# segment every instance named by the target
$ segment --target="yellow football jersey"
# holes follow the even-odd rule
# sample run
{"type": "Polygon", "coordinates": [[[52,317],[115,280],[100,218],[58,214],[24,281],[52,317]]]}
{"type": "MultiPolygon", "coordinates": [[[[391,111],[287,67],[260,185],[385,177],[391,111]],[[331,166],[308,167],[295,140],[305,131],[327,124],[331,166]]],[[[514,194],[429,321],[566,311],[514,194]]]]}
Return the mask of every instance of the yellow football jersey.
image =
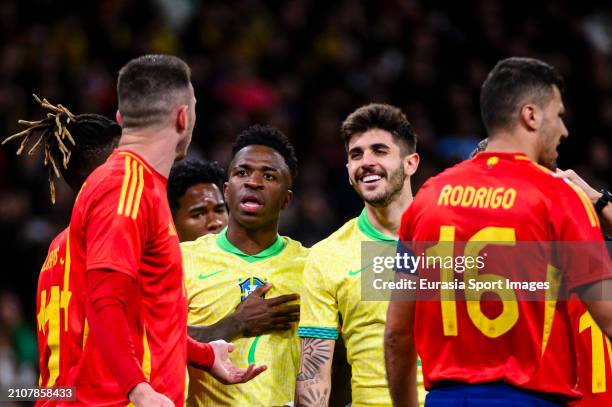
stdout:
{"type": "MultiPolygon", "coordinates": [[[[278,236],[274,244],[257,255],[249,256],[231,244],[227,238],[225,229],[218,235],[208,234],[194,241],[181,243],[188,303],[188,324],[193,325],[211,325],[232,313],[240,302],[259,286],[269,282],[274,285],[266,294],[266,298],[301,292],[301,278],[308,251],[298,242],[285,237],[278,236]]],[[[243,338],[234,341],[236,347],[230,358],[235,365],[245,368],[250,362],[257,365],[267,364],[268,369],[259,376],[247,383],[227,386],[219,383],[207,373],[197,369],[189,368],[188,406],[278,406],[293,401],[296,377],[299,367],[300,345],[296,326],[287,331],[282,331],[253,338],[243,338]]]]}
{"type": "MultiPolygon", "coordinates": [[[[336,340],[339,333],[338,329],[340,322],[343,337],[346,344],[348,361],[352,369],[352,406],[392,406],[386,378],[384,358],[383,339],[388,301],[362,301],[361,295],[362,291],[361,278],[363,273],[372,271],[361,265],[362,258],[361,254],[362,242],[375,241],[395,245],[397,241],[377,231],[368,220],[364,209],[360,216],[349,221],[330,236],[312,247],[304,271],[304,282],[300,302],[301,306],[298,336],[336,340]]],[[[418,379],[419,397],[422,406],[424,400],[424,390],[421,370],[419,365],[418,379]]]]}

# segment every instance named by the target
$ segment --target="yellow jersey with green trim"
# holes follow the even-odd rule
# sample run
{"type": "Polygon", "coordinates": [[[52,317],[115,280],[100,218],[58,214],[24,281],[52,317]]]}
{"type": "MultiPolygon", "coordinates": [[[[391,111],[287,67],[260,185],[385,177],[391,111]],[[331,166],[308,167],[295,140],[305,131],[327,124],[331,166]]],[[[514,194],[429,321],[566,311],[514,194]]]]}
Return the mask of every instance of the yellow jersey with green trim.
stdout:
{"type": "MultiPolygon", "coordinates": [[[[336,340],[339,334],[339,325],[347,350],[347,358],[352,370],[352,407],[369,406],[392,406],[385,370],[383,341],[388,301],[361,301],[361,280],[363,273],[372,272],[371,268],[362,267],[362,242],[374,241],[396,245],[398,241],[377,231],[368,220],[364,209],[359,217],[349,221],[327,238],[311,247],[303,276],[304,280],[300,302],[300,320],[298,332],[300,337],[305,337],[336,340]]],[[[419,402],[423,405],[425,395],[420,363],[418,371],[419,402]]]]}
{"type": "MultiPolygon", "coordinates": [[[[211,325],[232,313],[240,302],[259,286],[269,282],[274,286],[266,293],[266,299],[292,293],[301,293],[302,274],[308,251],[298,242],[280,235],[269,248],[253,256],[245,254],[228,241],[225,228],[219,235],[208,234],[194,241],[181,243],[188,304],[188,325],[211,325]]],[[[242,338],[234,341],[236,348],[230,355],[231,362],[244,369],[248,364],[267,365],[268,369],[248,383],[228,386],[221,384],[202,370],[188,367],[189,377],[188,394],[186,404],[190,406],[279,406],[294,400],[295,380],[299,367],[300,346],[296,325],[289,330],[276,332],[252,338],[242,338]]]]}

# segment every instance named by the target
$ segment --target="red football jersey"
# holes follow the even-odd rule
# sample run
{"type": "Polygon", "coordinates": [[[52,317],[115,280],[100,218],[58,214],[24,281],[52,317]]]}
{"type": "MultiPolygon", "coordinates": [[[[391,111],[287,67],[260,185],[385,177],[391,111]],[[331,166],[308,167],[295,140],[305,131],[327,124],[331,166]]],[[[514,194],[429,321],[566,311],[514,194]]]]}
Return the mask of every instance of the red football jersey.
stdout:
{"type": "Polygon", "coordinates": [[[73,293],[79,289],[74,286],[74,280],[71,276],[71,260],[68,235],[68,229],[64,229],[52,242],[39,276],[36,296],[37,300],[37,331],[40,367],[39,386],[64,386],[69,366],[79,359],[82,348],[85,321],[83,307],[77,303],[78,299],[73,293]]]}
{"type": "Polygon", "coordinates": [[[612,348],[610,340],[604,335],[584,306],[578,299],[574,297],[574,301],[570,301],[568,306],[572,329],[575,340],[576,355],[578,366],[578,389],[583,395],[583,399],[574,405],[582,407],[589,407],[612,406],[612,348]]]}
{"type": "MultiPolygon", "coordinates": [[[[428,247],[435,256],[446,250],[450,256],[458,256],[460,250],[473,255],[492,255],[481,270],[474,268],[458,274],[456,267],[437,273],[438,280],[465,283],[465,289],[445,288],[432,300],[417,300],[415,313],[415,339],[417,350],[421,358],[426,389],[448,381],[471,383],[504,382],[523,389],[546,393],[560,400],[569,400],[581,397],[575,388],[576,370],[566,301],[557,301],[557,292],[564,292],[588,283],[612,277],[609,258],[588,259],[589,251],[580,246],[578,254],[570,243],[559,249],[559,241],[601,244],[602,238],[594,209],[584,194],[566,181],[553,177],[552,172],[532,162],[524,154],[506,153],[481,153],[472,159],[461,163],[431,179],[423,186],[402,218],[399,239],[428,247]],[[514,281],[518,270],[522,276],[542,277],[549,282],[549,288],[541,291],[539,299],[525,300],[507,281],[514,281]],[[472,282],[498,282],[501,286],[478,292],[472,282]]],[[[427,276],[428,270],[418,277],[427,276]]]]}
{"type": "MultiPolygon", "coordinates": [[[[167,179],[158,173],[136,154],[123,150],[115,150],[106,162],[90,175],[77,197],[71,218],[70,231],[72,262],[72,274],[84,285],[85,273],[89,270],[110,270],[127,274],[135,279],[139,288],[124,306],[131,335],[143,373],[155,390],[166,395],[178,405],[183,405],[186,367],[186,340],[187,308],[183,280],[181,253],[166,194],[167,179]]],[[[86,405],[124,405],[129,402],[106,365],[113,361],[105,361],[98,350],[106,345],[90,335],[85,340],[82,357],[70,372],[67,384],[76,386],[77,401],[86,405]]]]}

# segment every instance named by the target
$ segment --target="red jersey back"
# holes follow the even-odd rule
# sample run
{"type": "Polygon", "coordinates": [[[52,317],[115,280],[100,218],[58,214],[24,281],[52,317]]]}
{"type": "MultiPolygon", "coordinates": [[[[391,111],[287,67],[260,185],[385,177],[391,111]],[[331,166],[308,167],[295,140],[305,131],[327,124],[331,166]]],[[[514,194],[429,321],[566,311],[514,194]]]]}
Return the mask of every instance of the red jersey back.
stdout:
{"type": "Polygon", "coordinates": [[[612,405],[612,351],[611,341],[606,337],[583,305],[578,299],[574,298],[568,305],[573,335],[575,340],[576,358],[578,365],[578,388],[584,398],[575,406],[586,407],[596,407],[608,405],[612,405]]]}
{"type": "MultiPolygon", "coordinates": [[[[140,157],[129,151],[115,150],[106,163],[96,169],[88,178],[76,200],[71,219],[70,236],[73,258],[72,273],[83,283],[87,270],[109,270],[124,273],[136,280],[139,288],[124,306],[131,335],[142,370],[155,390],[166,395],[178,405],[183,405],[186,364],[186,336],[187,310],[179,243],[166,196],[167,179],[156,172],[140,157]]],[[[76,385],[77,401],[87,405],[126,405],[128,401],[107,366],[99,351],[106,344],[89,335],[85,341],[82,357],[70,373],[68,385],[76,385]]]]}
{"type": "Polygon", "coordinates": [[[37,290],[37,333],[39,353],[40,371],[39,386],[64,386],[69,367],[79,359],[82,348],[85,320],[83,306],[77,303],[78,297],[72,294],[79,290],[71,276],[71,260],[67,228],[52,240],[48,253],[39,275],[37,290]]]}
{"type": "Polygon", "coordinates": [[[449,381],[468,383],[504,382],[523,389],[552,394],[560,400],[577,399],[580,395],[575,389],[576,373],[566,301],[557,301],[557,292],[573,289],[588,283],[612,277],[609,259],[597,259],[600,267],[584,267],[586,259],[583,253],[572,252],[572,245],[567,245],[560,251],[555,245],[560,241],[587,242],[601,242],[602,238],[596,215],[586,196],[564,180],[553,177],[552,172],[532,162],[523,154],[501,153],[480,153],[474,159],[463,162],[431,179],[422,187],[403,217],[400,232],[400,240],[430,246],[427,253],[482,256],[484,268],[471,267],[460,274],[455,267],[438,274],[437,279],[457,284],[440,290],[437,299],[417,301],[415,319],[415,343],[422,362],[425,384],[427,388],[449,381]],[[540,279],[541,296],[534,300],[525,300],[508,281],[516,281],[516,270],[522,271],[520,275],[540,279]],[[478,282],[494,283],[486,289],[476,289],[478,282]],[[447,242],[434,244],[425,242],[447,242]]]}

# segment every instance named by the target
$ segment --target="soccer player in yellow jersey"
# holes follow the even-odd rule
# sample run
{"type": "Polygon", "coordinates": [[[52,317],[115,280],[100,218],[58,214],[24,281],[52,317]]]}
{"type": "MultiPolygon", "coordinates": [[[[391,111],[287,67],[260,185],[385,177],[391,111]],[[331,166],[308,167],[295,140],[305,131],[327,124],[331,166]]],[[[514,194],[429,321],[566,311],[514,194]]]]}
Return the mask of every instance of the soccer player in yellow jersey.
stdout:
{"type": "Polygon", "coordinates": [[[266,286],[267,306],[275,309],[275,330],[265,335],[235,340],[235,350],[229,357],[238,366],[245,366],[254,361],[269,368],[252,382],[233,386],[224,386],[200,370],[189,368],[189,387],[187,404],[193,406],[278,406],[293,402],[296,376],[299,364],[299,340],[293,312],[300,310],[298,305],[285,302],[287,296],[301,291],[301,277],[308,251],[299,242],[277,235],[280,212],[287,207],[292,197],[291,184],[297,170],[297,162],[293,148],[285,136],[277,129],[256,125],[241,133],[234,144],[228,172],[228,181],[224,186],[225,199],[229,207],[228,226],[217,235],[209,234],[194,241],[181,243],[188,301],[188,324],[193,325],[210,325],[218,322],[232,313],[237,306],[259,287],[266,286]]]}
{"type": "Polygon", "coordinates": [[[405,116],[397,107],[381,104],[371,104],[359,108],[344,121],[341,131],[347,149],[349,182],[366,205],[361,215],[351,220],[330,236],[311,248],[305,269],[300,314],[299,335],[302,339],[302,354],[296,389],[298,406],[319,406],[327,403],[331,389],[331,371],[334,343],[339,335],[339,323],[346,344],[348,361],[351,366],[352,406],[392,406],[385,373],[383,350],[383,337],[388,301],[361,301],[361,277],[373,271],[361,265],[361,242],[380,241],[395,245],[402,214],[412,200],[410,177],[417,169],[419,157],[416,153],[416,136],[405,116]]]}

